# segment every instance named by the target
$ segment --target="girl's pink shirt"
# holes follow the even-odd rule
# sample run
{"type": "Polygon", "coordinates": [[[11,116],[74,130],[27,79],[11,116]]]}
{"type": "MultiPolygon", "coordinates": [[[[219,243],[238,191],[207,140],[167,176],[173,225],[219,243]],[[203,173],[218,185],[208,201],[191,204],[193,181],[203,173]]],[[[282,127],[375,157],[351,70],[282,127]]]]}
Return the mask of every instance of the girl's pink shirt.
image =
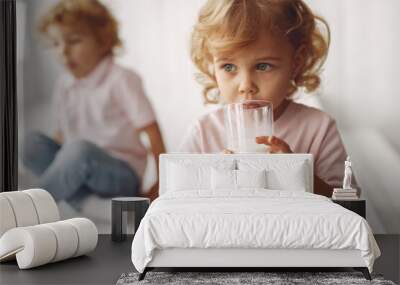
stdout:
{"type": "MultiPolygon", "coordinates": [[[[287,142],[294,153],[309,153],[313,154],[314,160],[314,174],[331,186],[341,187],[344,170],[344,165],[347,155],[335,122],[329,115],[317,109],[293,102],[290,102],[283,114],[274,122],[274,136],[278,137],[287,142]]],[[[192,153],[221,153],[226,147],[226,142],[223,107],[202,116],[188,132],[180,147],[180,151],[192,153]]]]}
{"type": "Polygon", "coordinates": [[[55,99],[57,126],[62,133],[65,143],[76,140],[86,140],[93,143],[102,148],[111,155],[128,163],[139,177],[143,177],[147,159],[147,150],[140,140],[140,134],[138,130],[152,123],[156,120],[151,104],[145,94],[140,77],[132,71],[115,64],[112,57],[107,57],[98,64],[95,69],[87,77],[78,80],[67,74],[60,79],[55,88],[55,99]]]}

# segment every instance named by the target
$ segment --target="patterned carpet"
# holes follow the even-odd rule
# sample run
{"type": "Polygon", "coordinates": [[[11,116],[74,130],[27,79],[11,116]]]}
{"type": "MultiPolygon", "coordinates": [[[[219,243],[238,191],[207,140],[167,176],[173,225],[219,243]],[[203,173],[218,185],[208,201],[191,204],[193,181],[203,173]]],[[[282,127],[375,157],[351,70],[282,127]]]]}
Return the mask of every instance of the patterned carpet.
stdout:
{"type": "Polygon", "coordinates": [[[195,284],[232,285],[236,284],[244,285],[249,284],[286,285],[309,284],[319,284],[336,285],[357,284],[396,285],[391,281],[386,280],[380,275],[372,275],[373,281],[366,280],[361,272],[148,272],[144,280],[138,281],[139,273],[130,273],[122,274],[116,285],[153,284],[162,285],[167,284],[178,285],[195,284]]]}

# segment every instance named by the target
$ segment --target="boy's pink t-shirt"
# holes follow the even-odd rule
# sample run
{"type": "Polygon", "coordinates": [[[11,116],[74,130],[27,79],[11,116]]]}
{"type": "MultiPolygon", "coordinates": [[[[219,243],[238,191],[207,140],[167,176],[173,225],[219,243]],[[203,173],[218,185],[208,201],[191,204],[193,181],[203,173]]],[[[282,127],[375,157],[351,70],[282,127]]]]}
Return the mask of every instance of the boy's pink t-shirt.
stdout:
{"type": "Polygon", "coordinates": [[[107,57],[99,63],[95,70],[85,78],[77,80],[68,74],[62,77],[56,85],[55,92],[55,100],[57,123],[57,128],[62,133],[65,143],[76,140],[87,140],[102,148],[111,155],[128,163],[139,177],[143,177],[147,159],[147,150],[141,142],[139,129],[147,126],[155,121],[155,115],[148,99],[145,94],[140,77],[132,71],[115,64],[112,57],[107,57]]]}
{"type": "MultiPolygon", "coordinates": [[[[314,174],[331,186],[341,187],[344,170],[344,162],[347,156],[346,152],[334,120],[325,113],[317,109],[293,102],[290,102],[283,114],[274,122],[274,136],[282,139],[288,144],[294,153],[309,153],[313,154],[314,160],[314,174]]],[[[220,153],[225,149],[227,144],[225,133],[224,116],[223,107],[201,117],[189,131],[181,145],[180,151],[192,153],[220,153]]]]}

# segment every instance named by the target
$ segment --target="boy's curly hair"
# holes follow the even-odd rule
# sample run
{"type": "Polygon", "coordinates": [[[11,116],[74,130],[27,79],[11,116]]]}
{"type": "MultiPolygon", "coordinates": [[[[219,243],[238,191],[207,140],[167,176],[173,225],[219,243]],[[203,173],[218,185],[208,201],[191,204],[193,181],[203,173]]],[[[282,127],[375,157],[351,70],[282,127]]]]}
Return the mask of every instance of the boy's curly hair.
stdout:
{"type": "Polygon", "coordinates": [[[293,46],[295,53],[300,54],[304,59],[293,81],[293,86],[288,92],[288,96],[293,95],[301,86],[308,92],[314,91],[320,84],[320,70],[326,59],[330,41],[330,31],[327,22],[322,18],[313,14],[309,7],[301,0],[209,0],[200,11],[197,22],[193,29],[191,41],[191,59],[200,71],[197,75],[197,80],[204,86],[203,93],[206,103],[218,103],[218,99],[212,98],[213,92],[218,89],[213,69],[213,54],[217,52],[231,52],[244,47],[257,40],[261,31],[269,31],[285,36],[293,46]],[[324,35],[318,24],[322,24],[326,30],[324,35]]]}
{"type": "Polygon", "coordinates": [[[121,47],[122,43],[119,36],[118,27],[118,23],[109,10],[103,4],[96,0],[62,0],[53,7],[40,19],[39,26],[39,30],[42,34],[47,35],[50,26],[56,25],[87,28],[96,38],[100,44],[105,45],[110,48],[110,53],[114,52],[116,48],[121,47]]]}

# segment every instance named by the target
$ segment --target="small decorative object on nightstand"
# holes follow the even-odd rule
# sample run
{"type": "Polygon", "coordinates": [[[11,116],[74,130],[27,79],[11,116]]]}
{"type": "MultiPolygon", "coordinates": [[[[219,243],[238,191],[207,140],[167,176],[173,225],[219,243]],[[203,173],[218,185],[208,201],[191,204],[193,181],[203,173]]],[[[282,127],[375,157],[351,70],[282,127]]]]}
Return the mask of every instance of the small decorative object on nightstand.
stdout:
{"type": "Polygon", "coordinates": [[[351,164],[350,157],[348,156],[345,162],[345,167],[343,183],[343,188],[334,188],[333,194],[332,195],[332,199],[337,200],[358,200],[357,191],[358,190],[354,188],[353,189],[351,185],[352,175],[353,174],[351,164]]]}
{"type": "Polygon", "coordinates": [[[127,227],[127,220],[128,215],[134,216],[134,220],[135,232],[139,226],[141,220],[144,216],[149,206],[150,202],[149,198],[135,197],[119,197],[112,199],[112,241],[122,241],[126,239],[127,227]]]}
{"type": "Polygon", "coordinates": [[[366,201],[363,199],[354,199],[350,200],[346,199],[342,200],[340,199],[332,199],[333,202],[342,206],[343,207],[356,213],[364,218],[366,218],[366,201]]]}
{"type": "Polygon", "coordinates": [[[359,199],[357,193],[357,189],[351,187],[351,182],[353,173],[352,166],[349,155],[345,162],[345,167],[343,183],[343,188],[334,188],[332,196],[332,201],[340,205],[345,208],[354,212],[358,214],[364,218],[366,218],[366,201],[363,199],[359,199]]]}

